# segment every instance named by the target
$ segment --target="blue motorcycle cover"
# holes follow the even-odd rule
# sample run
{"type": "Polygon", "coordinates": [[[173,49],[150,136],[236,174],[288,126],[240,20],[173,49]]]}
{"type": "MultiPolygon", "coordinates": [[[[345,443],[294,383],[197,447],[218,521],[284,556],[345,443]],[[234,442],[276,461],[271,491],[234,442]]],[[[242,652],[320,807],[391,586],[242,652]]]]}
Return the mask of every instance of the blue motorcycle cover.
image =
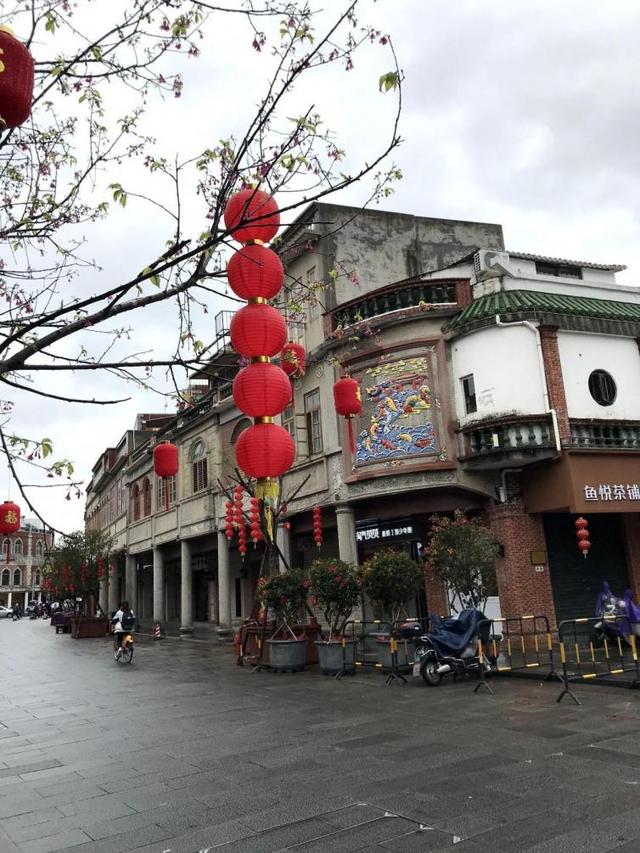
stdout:
{"type": "Polygon", "coordinates": [[[487,644],[490,637],[490,623],[488,622],[480,627],[480,623],[487,619],[481,611],[474,609],[467,609],[460,612],[457,618],[448,618],[444,619],[435,615],[430,616],[432,631],[427,634],[433,646],[440,655],[446,657],[458,657],[468,644],[478,637],[479,632],[483,643],[487,644]]]}

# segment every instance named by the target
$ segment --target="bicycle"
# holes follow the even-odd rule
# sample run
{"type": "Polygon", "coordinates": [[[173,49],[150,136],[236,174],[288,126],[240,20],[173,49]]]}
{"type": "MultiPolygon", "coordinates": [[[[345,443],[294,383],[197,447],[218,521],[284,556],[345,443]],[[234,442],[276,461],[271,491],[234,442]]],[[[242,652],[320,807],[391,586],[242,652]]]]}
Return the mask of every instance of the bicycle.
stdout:
{"type": "Polygon", "coordinates": [[[113,654],[115,662],[131,663],[132,661],[134,649],[134,639],[132,634],[127,633],[122,637],[122,642],[120,646],[117,645],[117,637],[114,641],[114,645],[113,654]]]}

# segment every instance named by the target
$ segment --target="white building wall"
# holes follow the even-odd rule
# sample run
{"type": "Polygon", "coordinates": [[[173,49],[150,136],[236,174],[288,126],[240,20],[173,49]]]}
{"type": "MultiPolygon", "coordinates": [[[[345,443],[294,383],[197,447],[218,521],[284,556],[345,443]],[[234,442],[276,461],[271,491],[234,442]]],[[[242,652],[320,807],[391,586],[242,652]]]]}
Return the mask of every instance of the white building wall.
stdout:
{"type": "Polygon", "coordinates": [[[561,331],[557,334],[569,417],[604,419],[640,419],[640,356],[635,339],[612,336],[561,331]],[[590,395],[588,384],[589,375],[598,368],[610,373],[617,385],[617,398],[610,407],[600,406],[590,395]]]}
{"type": "Polygon", "coordinates": [[[509,414],[539,414],[545,411],[543,387],[535,334],[529,329],[520,325],[507,328],[494,326],[484,329],[456,340],[451,348],[456,413],[461,424],[491,416],[509,414]],[[473,373],[476,392],[477,412],[466,416],[461,378],[473,373]]]}

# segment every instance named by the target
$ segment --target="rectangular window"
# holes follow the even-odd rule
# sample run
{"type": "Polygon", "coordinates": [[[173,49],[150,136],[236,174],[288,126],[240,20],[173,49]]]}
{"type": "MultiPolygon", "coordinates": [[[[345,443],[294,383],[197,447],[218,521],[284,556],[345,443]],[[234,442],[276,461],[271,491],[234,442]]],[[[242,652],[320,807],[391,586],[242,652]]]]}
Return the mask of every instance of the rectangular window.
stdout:
{"type": "Polygon", "coordinates": [[[542,275],[560,277],[566,277],[582,279],[582,271],[581,267],[568,264],[543,262],[536,262],[536,273],[542,275]]]}
{"type": "Polygon", "coordinates": [[[308,451],[310,455],[322,453],[323,449],[322,432],[319,389],[316,389],[304,396],[307,430],[308,451]]]}
{"type": "Polygon", "coordinates": [[[295,429],[295,413],[293,404],[291,404],[282,412],[282,426],[287,430],[294,440],[296,440],[295,429]]]}
{"type": "Polygon", "coordinates": [[[460,379],[462,384],[465,406],[465,414],[471,414],[477,412],[476,394],[473,374],[470,374],[460,379]]]}
{"type": "Polygon", "coordinates": [[[170,506],[175,504],[176,498],[176,477],[174,476],[167,478],[157,478],[157,485],[156,494],[157,496],[156,507],[159,511],[166,507],[165,492],[165,488],[168,487],[169,503],[170,506]]]}
{"type": "Polygon", "coordinates": [[[207,459],[205,458],[192,463],[192,491],[195,492],[203,490],[207,488],[207,459]]]}

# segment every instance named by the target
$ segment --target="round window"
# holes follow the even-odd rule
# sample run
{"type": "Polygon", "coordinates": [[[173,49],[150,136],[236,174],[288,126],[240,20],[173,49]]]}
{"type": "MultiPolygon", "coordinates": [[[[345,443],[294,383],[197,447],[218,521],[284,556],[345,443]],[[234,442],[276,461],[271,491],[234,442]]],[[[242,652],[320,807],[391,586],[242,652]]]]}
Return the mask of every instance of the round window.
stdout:
{"type": "Polygon", "coordinates": [[[602,406],[609,406],[615,401],[617,394],[617,386],[612,376],[607,372],[603,370],[595,370],[590,374],[588,383],[590,394],[597,403],[602,406]]]}

